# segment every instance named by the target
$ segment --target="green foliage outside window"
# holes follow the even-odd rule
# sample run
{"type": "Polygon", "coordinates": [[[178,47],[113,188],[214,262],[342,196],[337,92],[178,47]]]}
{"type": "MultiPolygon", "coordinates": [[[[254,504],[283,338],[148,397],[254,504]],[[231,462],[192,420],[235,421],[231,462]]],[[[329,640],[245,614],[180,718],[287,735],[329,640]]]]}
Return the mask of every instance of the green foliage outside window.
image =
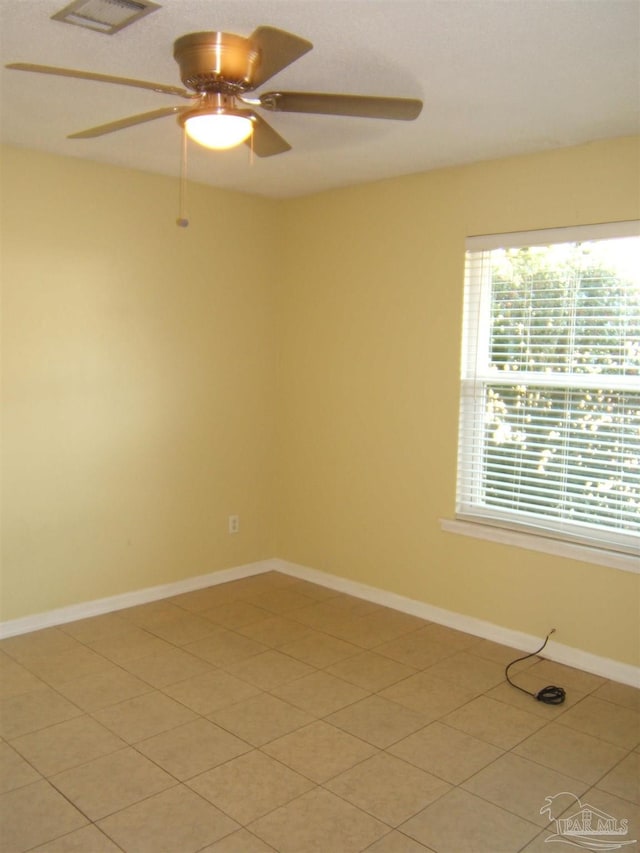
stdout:
{"type": "Polygon", "coordinates": [[[483,483],[485,504],[640,533],[640,283],[611,262],[598,244],[582,243],[492,251],[489,354],[489,380],[485,388],[483,483]]]}

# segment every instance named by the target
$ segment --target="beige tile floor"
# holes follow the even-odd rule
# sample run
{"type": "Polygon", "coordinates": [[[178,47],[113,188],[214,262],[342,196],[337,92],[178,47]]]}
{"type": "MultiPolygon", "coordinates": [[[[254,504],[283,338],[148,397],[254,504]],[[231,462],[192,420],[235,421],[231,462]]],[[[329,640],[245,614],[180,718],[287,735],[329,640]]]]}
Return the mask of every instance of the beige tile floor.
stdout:
{"type": "MultiPolygon", "coordinates": [[[[640,691],[534,657],[519,666],[514,677],[529,691],[553,682],[567,688],[567,702],[559,707],[545,706],[505,683],[504,667],[519,652],[285,575],[268,573],[137,607],[4,640],[0,644],[0,850],[48,853],[249,853],[348,853],[366,850],[375,853],[506,853],[548,851],[557,818],[586,804],[629,825],[614,841],[640,841],[640,691]]],[[[561,838],[553,849],[571,849],[561,838]]]]}

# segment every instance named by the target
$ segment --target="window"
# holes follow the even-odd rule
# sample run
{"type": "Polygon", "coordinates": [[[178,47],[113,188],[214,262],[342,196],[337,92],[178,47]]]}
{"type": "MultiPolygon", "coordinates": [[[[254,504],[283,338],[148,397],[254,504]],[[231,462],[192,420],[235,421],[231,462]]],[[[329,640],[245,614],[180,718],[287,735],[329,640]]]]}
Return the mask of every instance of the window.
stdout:
{"type": "Polygon", "coordinates": [[[457,493],[457,518],[511,529],[626,554],[640,553],[640,222],[606,225],[471,238],[467,241],[457,493]]]}

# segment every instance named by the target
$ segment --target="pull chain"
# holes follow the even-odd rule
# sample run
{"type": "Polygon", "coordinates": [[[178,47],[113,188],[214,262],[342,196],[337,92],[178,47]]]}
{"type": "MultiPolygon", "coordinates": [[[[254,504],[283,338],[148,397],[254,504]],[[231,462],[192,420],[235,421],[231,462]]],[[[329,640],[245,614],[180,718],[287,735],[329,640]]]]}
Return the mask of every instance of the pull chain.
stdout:
{"type": "Polygon", "coordinates": [[[189,221],[186,215],[187,170],[187,136],[186,129],[183,128],[182,141],[181,162],[179,192],[179,216],[176,221],[177,226],[184,228],[188,227],[189,221]]]}

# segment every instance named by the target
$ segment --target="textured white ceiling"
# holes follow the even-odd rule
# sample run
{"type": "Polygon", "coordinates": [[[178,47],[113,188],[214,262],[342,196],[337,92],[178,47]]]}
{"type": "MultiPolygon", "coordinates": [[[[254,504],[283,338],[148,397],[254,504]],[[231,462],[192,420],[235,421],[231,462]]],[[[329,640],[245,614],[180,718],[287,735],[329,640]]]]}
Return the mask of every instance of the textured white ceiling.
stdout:
{"type": "MultiPolygon", "coordinates": [[[[423,113],[414,123],[288,114],[262,114],[293,147],[290,152],[250,163],[246,145],[228,152],[211,152],[190,146],[189,179],[216,186],[276,197],[287,197],[403,174],[640,132],[640,3],[636,0],[160,0],[162,8],[112,37],[49,19],[66,4],[65,0],[0,0],[0,61],[49,64],[181,85],[171,46],[178,36],[203,29],[248,35],[260,24],[285,29],[312,41],[315,49],[266,83],[265,88],[418,97],[424,101],[423,113]]],[[[1,69],[0,132],[5,143],[170,175],[179,175],[181,134],[173,116],[94,139],[68,140],[66,134],[130,115],[183,101],[162,94],[104,84],[1,69]]]]}

